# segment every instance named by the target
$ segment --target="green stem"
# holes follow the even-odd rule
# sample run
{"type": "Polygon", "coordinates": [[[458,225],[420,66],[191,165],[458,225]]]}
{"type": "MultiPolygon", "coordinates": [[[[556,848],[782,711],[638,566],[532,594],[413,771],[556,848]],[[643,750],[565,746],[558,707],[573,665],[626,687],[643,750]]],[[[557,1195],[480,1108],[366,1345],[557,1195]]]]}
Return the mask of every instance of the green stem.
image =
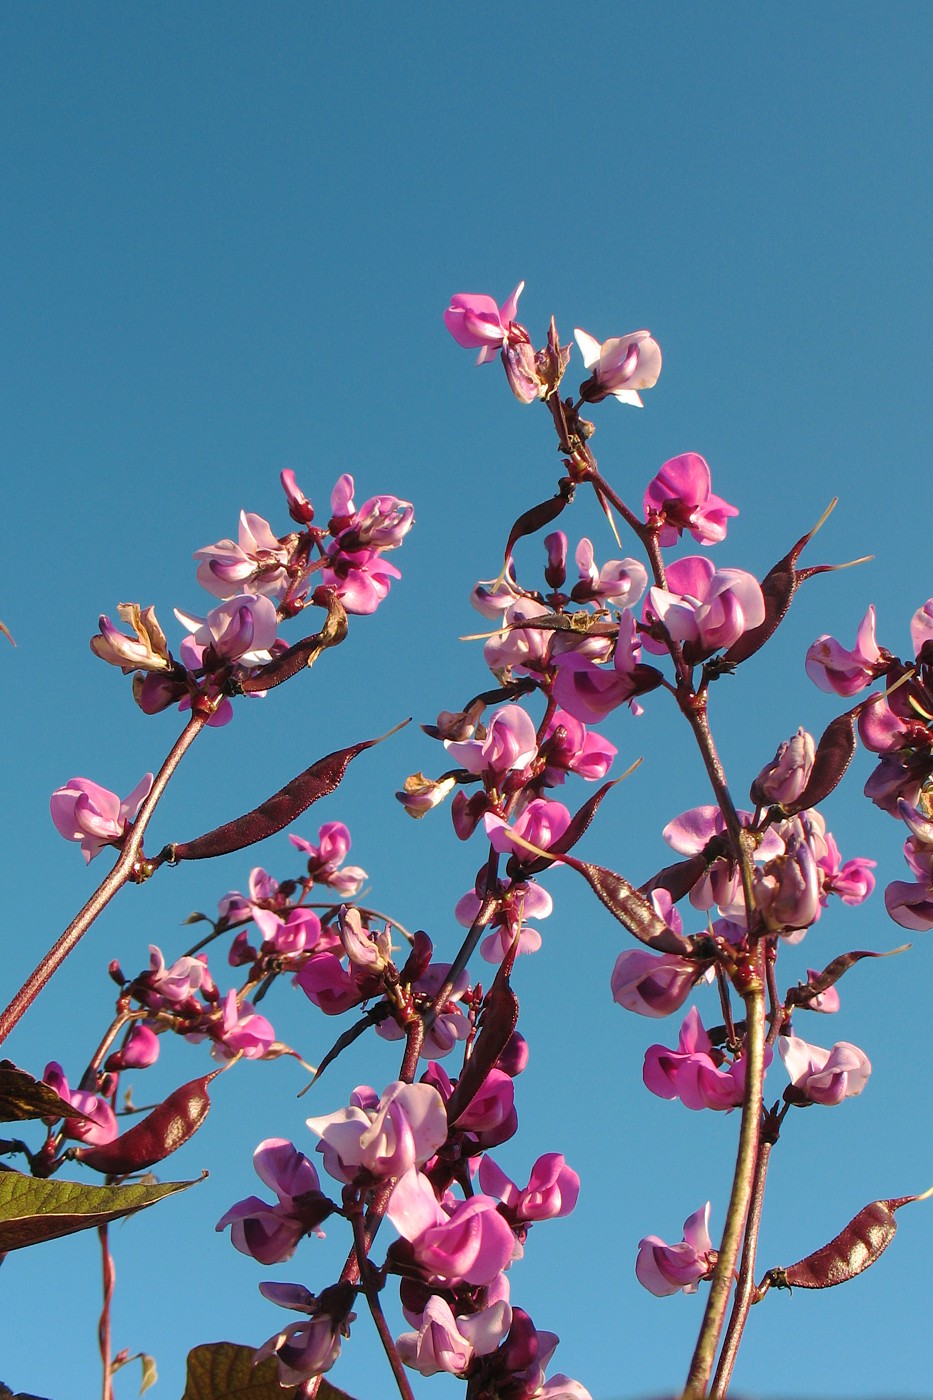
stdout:
{"type": "Polygon", "coordinates": [[[747,1062],[745,1088],[734,1178],[720,1249],[703,1320],[684,1389],[684,1400],[697,1400],[706,1394],[723,1325],[734,1273],[751,1200],[760,1138],[765,1029],[763,989],[759,978],[744,994],[747,1029],[745,1054],[747,1062]]]}
{"type": "Polygon", "coordinates": [[[770,1155],[775,1140],[770,1135],[762,1137],[756,1166],[736,1293],[710,1395],[717,1400],[724,1400],[747,1319],[755,1294],[754,1271],[763,1200],[770,1155]]]}

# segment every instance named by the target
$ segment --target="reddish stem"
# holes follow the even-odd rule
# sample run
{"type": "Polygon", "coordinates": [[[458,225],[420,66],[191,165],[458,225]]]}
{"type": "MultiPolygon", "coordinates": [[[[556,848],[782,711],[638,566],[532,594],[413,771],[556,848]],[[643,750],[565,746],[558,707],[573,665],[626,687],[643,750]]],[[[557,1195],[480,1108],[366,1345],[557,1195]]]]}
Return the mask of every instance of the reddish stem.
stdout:
{"type": "Polygon", "coordinates": [[[98,1226],[98,1234],[101,1246],[102,1258],[103,1304],[98,1327],[99,1346],[103,1369],[102,1400],[112,1400],[112,1371],[111,1302],[114,1288],[115,1276],[112,1256],[109,1250],[108,1225],[98,1226]]]}
{"type": "Polygon", "coordinates": [[[193,714],[162,765],[133,825],[129,829],[114,867],[50,950],[45,955],[0,1016],[0,1045],[4,1041],[47,983],[120,888],[130,880],[142,881],[149,873],[141,859],[143,837],[150,818],[168,782],[184,754],[210,718],[209,712],[198,711],[193,714]]]}

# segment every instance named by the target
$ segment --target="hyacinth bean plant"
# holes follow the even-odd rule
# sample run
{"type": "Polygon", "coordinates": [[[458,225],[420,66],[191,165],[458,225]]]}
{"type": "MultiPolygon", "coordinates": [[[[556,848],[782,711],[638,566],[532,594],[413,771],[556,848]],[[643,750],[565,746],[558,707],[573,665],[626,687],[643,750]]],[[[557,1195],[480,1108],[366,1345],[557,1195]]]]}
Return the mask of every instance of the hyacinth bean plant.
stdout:
{"type": "MultiPolygon", "coordinates": [[[[147,966],[109,968],[117,989],[115,1014],[85,1068],[0,1066],[0,1108],[39,1136],[3,1141],[11,1166],[0,1177],[0,1247],[21,1248],[74,1229],[97,1228],[103,1245],[104,1307],[100,1328],[104,1400],[128,1354],[111,1350],[109,1222],[183,1188],[148,1174],[195,1134],[210,1107],[210,1081],[242,1060],[290,1054],[257,1004],[283,978],[338,1027],[318,1074],[351,1042],[370,1033],[399,1043],[398,1076],[387,1085],[359,1086],[331,1111],[308,1118],[308,1143],[268,1138],[252,1154],[264,1194],[233,1203],[217,1224],[237,1250],[306,1282],[263,1282],[262,1294],[295,1315],[259,1348],[218,1343],[195,1349],[188,1370],[213,1400],[260,1385],[303,1397],[343,1395],[324,1378],[367,1310],[391,1368],[377,1389],[411,1399],[439,1371],[462,1378],[466,1400],[589,1400],[584,1383],[549,1368],[558,1337],[537,1327],[512,1294],[512,1267],[530,1250],[531,1226],[572,1213],[581,1181],[558,1149],[537,1157],[525,1185],[510,1180],[494,1154],[514,1133],[528,1047],[519,1028],[520,962],[542,943],[536,924],[553,911],[545,873],[557,863],[571,867],[633,940],[606,971],[617,1006],[654,1020],[687,1008],[678,1031],[645,1048],[645,1089],[695,1110],[736,1111],[737,1141],[731,1194],[713,1211],[698,1200],[676,1244],[652,1235],[631,1242],[635,1276],[654,1295],[706,1292],[683,1397],[726,1396],[749,1311],[773,1288],[834,1286],[871,1266],[894,1235],[896,1210],[919,1196],[879,1199],[798,1264],[758,1271],[756,1251],[770,1157],[792,1108],[836,1105],[865,1089],[872,1065],[859,1045],[809,1043],[806,1019],[838,1009],[838,980],[870,951],[846,952],[787,990],[778,964],[784,946],[799,944],[831,899],[858,906],[873,891],[872,859],[843,859],[818,809],[842,778],[859,740],[879,758],[865,795],[909,828],[904,850],[912,878],[887,886],[889,916],[911,931],[933,927],[933,599],[914,612],[906,660],[877,645],[871,608],[851,650],[824,635],[806,653],[809,677],[848,706],[817,740],[800,727],[751,781],[748,808],[736,805],[710,728],[712,686],[763,647],[782,623],[800,583],[831,566],[799,563],[811,529],[759,578],[713,559],[737,510],[713,492],[709,465],[692,451],[672,458],[628,500],[600,473],[585,412],[611,398],[636,407],[661,374],[661,349],[647,330],[603,341],[575,331],[586,374],[575,395],[563,393],[572,355],[553,323],[540,349],[516,317],[521,284],[500,308],[488,295],[455,295],[443,319],[452,338],[486,364],[499,359],[520,403],[541,402],[553,421],[561,467],[555,495],[536,487],[528,508],[496,542],[498,578],[475,585],[472,601],[485,620],[486,688],[423,727],[444,750],[434,778],[413,774],[397,797],[412,818],[449,802],[454,838],[478,847],[478,876],[449,917],[424,912],[439,945],[358,900],[366,872],[347,863],[351,834],[339,820],[322,824],[314,841],[290,834],[301,872],[280,878],[253,867],[246,892],[223,893],[209,933],[180,955],[151,946],[147,966]],[[611,785],[616,746],[601,727],[626,726],[643,705],[662,703],[689,726],[710,785],[710,803],[672,816],[663,833],[675,859],[640,885],[575,853],[611,785]],[[154,1065],[165,1034],[209,1043],[218,1067],[183,1084],[128,1127],[124,1080],[154,1065]],[[572,549],[556,522],[587,487],[634,553],[602,562],[586,537],[572,549]],[[346,1263],[337,1278],[317,1277],[313,1243],[323,1224],[346,1231],[346,1263]],[[518,540],[543,537],[542,578],[520,583],[512,552],[518,540]],[[379,1295],[396,1288],[408,1329],[392,1335],[379,1295]],[[595,786],[574,811],[557,797],[578,779],[595,786]],[[77,1162],[90,1175],[66,1186],[58,1171],[77,1162]],[[688,534],[701,552],[672,554],[688,534]]],[[[102,616],[92,652],[132,678],[133,699],[147,715],[177,707],[184,725],[165,762],[122,799],[86,777],[72,777],[51,796],[51,821],[89,862],[109,849],[117,859],[102,883],[0,1016],[2,1042],[121,885],[149,880],[163,865],[237,852],[283,829],[338,786],[348,766],[374,739],[325,755],[258,807],[214,830],[146,856],[142,845],[152,813],[181,759],[204,727],[226,725],[243,699],[296,679],[347,638],[349,618],[373,613],[401,574],[387,558],[413,526],[413,505],[386,494],[355,504],[352,477],[337,480],[325,524],[289,470],[280,476],[291,524],[280,536],[264,518],[243,512],[237,537],[197,550],[197,580],[213,600],[204,617],[175,611],[186,635],[174,655],[152,607],[120,604],[121,626],[102,616]]]]}

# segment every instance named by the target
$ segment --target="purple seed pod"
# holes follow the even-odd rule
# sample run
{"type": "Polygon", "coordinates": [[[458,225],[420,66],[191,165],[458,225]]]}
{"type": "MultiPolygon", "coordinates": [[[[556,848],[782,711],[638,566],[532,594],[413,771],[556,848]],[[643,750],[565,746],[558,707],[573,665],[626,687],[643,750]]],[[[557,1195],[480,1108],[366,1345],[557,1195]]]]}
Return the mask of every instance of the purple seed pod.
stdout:
{"type": "Polygon", "coordinates": [[[933,1188],[923,1194],[875,1201],[864,1207],[834,1239],[799,1262],[785,1268],[770,1269],[766,1277],[766,1283],[777,1287],[819,1289],[830,1287],[850,1280],[876,1262],[894,1237],[897,1226],[894,1214],[903,1205],[928,1198],[933,1192],[933,1188]]]}
{"type": "Polygon", "coordinates": [[[180,1086],[143,1119],[111,1142],[102,1145],[76,1149],[76,1158],[93,1169],[109,1175],[120,1176],[146,1169],[161,1161],[188,1141],[202,1124],[210,1108],[207,1084],[223,1070],[219,1069],[180,1086]]]}

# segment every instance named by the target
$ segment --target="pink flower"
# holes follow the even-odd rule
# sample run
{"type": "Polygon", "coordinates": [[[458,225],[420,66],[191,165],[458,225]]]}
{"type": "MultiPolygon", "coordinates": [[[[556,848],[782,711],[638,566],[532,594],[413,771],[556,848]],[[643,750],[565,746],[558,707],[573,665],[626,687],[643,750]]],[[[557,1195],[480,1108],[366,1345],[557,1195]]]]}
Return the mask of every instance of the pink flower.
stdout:
{"type": "Polygon", "coordinates": [[[200,561],[197,573],[198,582],[210,593],[221,599],[229,599],[240,594],[261,594],[277,600],[281,597],[288,583],[286,569],[289,559],[289,548],[274,535],[267,521],[259,515],[240,511],[238,544],[227,538],[195,552],[194,558],[200,561]]]}
{"type": "Polygon", "coordinates": [[[455,762],[471,773],[487,775],[489,785],[497,785],[508,772],[526,768],[537,755],[536,727],[527,712],[516,705],[495,712],[491,717],[484,740],[471,739],[460,742],[445,741],[445,747],[455,762]]]}
{"type": "Polygon", "coordinates": [[[399,1234],[410,1243],[415,1260],[431,1279],[447,1284],[479,1286],[491,1283],[511,1260],[515,1242],[512,1231],[496,1207],[497,1203],[487,1195],[476,1195],[445,1208],[439,1203],[429,1182],[417,1169],[411,1168],[398,1180],[389,1202],[388,1215],[399,1234]]]}
{"type": "Polygon", "coordinates": [[[680,1291],[688,1294],[697,1292],[698,1282],[711,1274],[718,1256],[711,1243],[708,1231],[710,1203],[708,1202],[684,1222],[684,1240],[675,1246],[666,1245],[659,1237],[650,1235],[639,1242],[635,1271],[639,1282],[655,1296],[668,1296],[680,1291]]]}
{"type": "Polygon", "coordinates": [[[792,1089],[784,1093],[790,1102],[836,1105],[846,1097],[855,1096],[862,1092],[871,1072],[871,1065],[867,1056],[857,1047],[847,1042],[838,1042],[829,1050],[810,1044],[793,1035],[779,1037],[779,1051],[792,1083],[792,1089]]]}
{"type": "Polygon", "coordinates": [[[258,908],[253,909],[253,919],[263,936],[263,952],[285,957],[298,954],[304,951],[331,945],[334,941],[333,934],[322,935],[320,920],[312,910],[302,907],[295,907],[279,915],[268,909],[258,908]]]}
{"type": "Polygon", "coordinates": [[[410,503],[389,495],[372,496],[357,510],[352,499],[354,491],[354,478],[345,473],[337,482],[331,500],[333,515],[329,525],[330,531],[344,552],[362,549],[386,550],[399,547],[414,522],[414,509],[410,503]]]}
{"type": "Polygon", "coordinates": [[[570,823],[570,813],[563,804],[547,799],[536,798],[529,803],[510,827],[501,816],[488,812],[483,819],[487,835],[493,848],[500,853],[516,854],[520,860],[534,859],[532,854],[512,840],[512,833],[541,849],[547,850],[563,835],[570,823]]]}
{"type": "Polygon", "coordinates": [[[313,1233],[323,1239],[319,1226],[334,1207],[321,1192],[317,1172],[307,1157],[285,1139],[268,1139],[258,1145],[253,1155],[254,1168],[262,1181],[275,1192],[277,1200],[272,1206],[254,1196],[238,1202],[227,1211],[215,1227],[218,1232],[231,1225],[231,1242],[237,1250],[267,1264],[283,1262],[292,1256],[301,1237],[313,1233]]]}
{"type": "Polygon", "coordinates": [[[462,1376],[476,1356],[485,1356],[496,1349],[508,1329],[511,1319],[511,1309],[507,1301],[501,1300],[473,1314],[455,1317],[449,1305],[442,1297],[432,1294],[425,1305],[417,1332],[402,1333],[396,1344],[403,1363],[425,1376],[444,1372],[462,1376]]]}
{"type": "Polygon", "coordinates": [[[308,1126],[322,1140],[318,1148],[323,1154],[325,1168],[335,1179],[345,1182],[401,1176],[407,1170],[424,1164],[447,1139],[448,1127],[444,1102],[437,1090],[429,1084],[405,1084],[397,1080],[385,1089],[377,1105],[369,1110],[353,1105],[328,1115],[307,1119],[308,1126]]]}
{"type": "Polygon", "coordinates": [[[477,364],[488,362],[508,343],[510,329],[515,321],[518,300],[526,284],[521,281],[500,309],[490,296],[479,294],[457,294],[452,297],[450,305],[443,318],[446,327],[458,344],[465,348],[479,348],[477,364]]]}
{"type": "Polygon", "coordinates": [[[253,1358],[254,1365],[269,1356],[276,1356],[280,1386],[297,1385],[330,1369],[339,1355],[342,1337],[349,1336],[349,1327],[356,1315],[349,1311],[354,1293],[349,1285],[334,1285],[317,1297],[302,1285],[282,1283],[260,1283],[259,1288],[263,1296],[278,1305],[307,1315],[309,1320],[289,1325],[257,1349],[253,1358]]]}
{"type": "Polygon", "coordinates": [[[118,1136],[118,1127],[115,1115],[109,1103],[100,1095],[84,1090],[71,1090],[60,1064],[51,1061],[46,1067],[43,1074],[43,1082],[53,1089],[63,1101],[75,1108],[82,1116],[65,1119],[61,1127],[65,1135],[93,1146],[109,1143],[118,1136]]]}
{"type": "Polygon", "coordinates": [[[368,548],[345,553],[338,543],[333,543],[328,551],[329,564],[322,570],[323,585],[334,588],[346,612],[355,615],[371,615],[387,596],[393,579],[401,578],[401,572],[382,558],[378,550],[368,548]]]}
{"type": "Polygon", "coordinates": [[[108,845],[119,846],[130,823],[134,821],[153,784],[153,775],[147,772],[132,792],[122,801],[112,792],[85,778],[75,777],[51,795],[50,812],[55,827],[65,839],[79,843],[87,863],[108,845]]]}
{"type": "Polygon", "coordinates": [[[599,570],[596,565],[591,541],[584,537],[577,546],[575,558],[579,573],[579,581],[572,589],[571,596],[578,602],[597,602],[610,601],[618,608],[633,606],[643,594],[647,585],[647,572],[643,565],[631,558],[609,561],[599,570]]]}
{"type": "Polygon", "coordinates": [[[739,511],[712,492],[710,470],[705,460],[697,453],[686,453],[666,461],[645,491],[644,510],[648,521],[654,513],[662,520],[658,536],[661,546],[674,545],[685,529],[702,545],[717,543],[726,537],[726,519],[739,515],[739,511]]]}
{"type": "Polygon", "coordinates": [[[592,370],[591,376],[580,388],[581,397],[588,402],[598,402],[610,395],[616,397],[618,401],[640,407],[644,406],[637,390],[651,388],[657,382],[661,369],[661,349],[647,330],[639,330],[621,338],[611,339],[601,343],[578,327],[574,334],[586,368],[592,370]]]}
{"type": "MultiPolygon", "coordinates": [[[[648,1090],[665,1099],[679,1099],[688,1109],[697,1110],[705,1108],[728,1112],[742,1102],[745,1081],[746,1061],[742,1056],[724,1068],[718,1067],[711,1054],[712,1046],[695,1006],[687,1014],[681,1028],[677,1050],[670,1050],[660,1045],[652,1045],[646,1052],[643,1070],[643,1080],[648,1090]]],[[[765,1062],[771,1059],[768,1051],[765,1062]]]]}
{"type": "Polygon", "coordinates": [[[280,474],[280,482],[285,493],[291,518],[302,527],[307,525],[314,519],[314,508],[297,484],[294,471],[290,469],[284,469],[280,474]]]}
{"type": "Polygon", "coordinates": [[[620,615],[618,637],[616,641],[611,668],[600,665],[582,649],[563,652],[554,656],[553,698],[572,716],[584,723],[599,722],[615,709],[656,686],[661,680],[661,674],[653,668],[640,665],[640,650],[634,614],[626,608],[620,615]]]}
{"type": "MultiPolygon", "coordinates": [[[[275,1033],[268,1020],[254,1011],[252,1004],[248,1001],[238,1004],[235,990],[231,989],[224,1001],[219,1021],[214,1019],[206,1031],[216,1043],[212,1050],[215,1058],[228,1059],[240,1053],[246,1059],[263,1057],[275,1040],[275,1033]]],[[[201,1033],[194,1033],[185,1037],[194,1040],[202,1039],[201,1033]]]]}
{"type": "Polygon", "coordinates": [[[541,740],[540,751],[546,762],[544,778],[547,785],[556,785],[562,783],[568,771],[574,772],[587,781],[602,781],[617,753],[616,747],[601,735],[587,729],[581,721],[566,711],[556,708],[541,740]]]}
{"type": "Polygon", "coordinates": [[[527,1187],[520,1189],[488,1155],[484,1155],[480,1163],[479,1176],[481,1187],[486,1194],[498,1197],[504,1208],[506,1218],[512,1226],[570,1215],[576,1205],[580,1186],[579,1175],[568,1166],[562,1154],[550,1153],[539,1157],[533,1166],[527,1187]]]}
{"type": "Polygon", "coordinates": [[[176,618],[193,634],[182,643],[181,656],[190,670],[204,665],[211,669],[225,663],[235,663],[245,666],[258,666],[270,661],[276,640],[277,614],[275,603],[267,596],[242,593],[223,602],[202,618],[175,609],[176,618]]]}
{"type": "Polygon", "coordinates": [[[791,739],[781,742],[773,760],[761,770],[752,787],[752,799],[761,805],[772,803],[791,804],[797,800],[805,790],[812,771],[815,755],[815,743],[813,738],[802,726],[791,739]]]}
{"type": "Polygon", "coordinates": [[[612,998],[623,1008],[653,1018],[664,1017],[679,1009],[687,999],[697,979],[697,968],[691,962],[671,954],[655,954],[646,949],[631,949],[622,952],[617,958],[611,979],[612,998]]]}
{"type": "Polygon", "coordinates": [[[808,649],[805,663],[807,674],[821,690],[843,696],[855,695],[886,670],[890,655],[878,647],[875,637],[875,609],[870,605],[858,629],[855,648],[850,651],[842,647],[838,641],[826,634],[818,638],[808,649]]]}
{"type": "MultiPolygon", "coordinates": [[[[663,623],[673,641],[685,644],[688,660],[692,663],[705,659],[715,651],[728,648],[745,632],[759,626],[765,619],[765,604],[759,583],[750,573],[736,569],[717,569],[706,556],[686,556],[673,562],[666,571],[667,588],[650,588],[643,619],[647,626],[655,619],[663,623]]],[[[642,640],[647,650],[660,654],[666,651],[665,643],[645,635],[642,640]]]]}

